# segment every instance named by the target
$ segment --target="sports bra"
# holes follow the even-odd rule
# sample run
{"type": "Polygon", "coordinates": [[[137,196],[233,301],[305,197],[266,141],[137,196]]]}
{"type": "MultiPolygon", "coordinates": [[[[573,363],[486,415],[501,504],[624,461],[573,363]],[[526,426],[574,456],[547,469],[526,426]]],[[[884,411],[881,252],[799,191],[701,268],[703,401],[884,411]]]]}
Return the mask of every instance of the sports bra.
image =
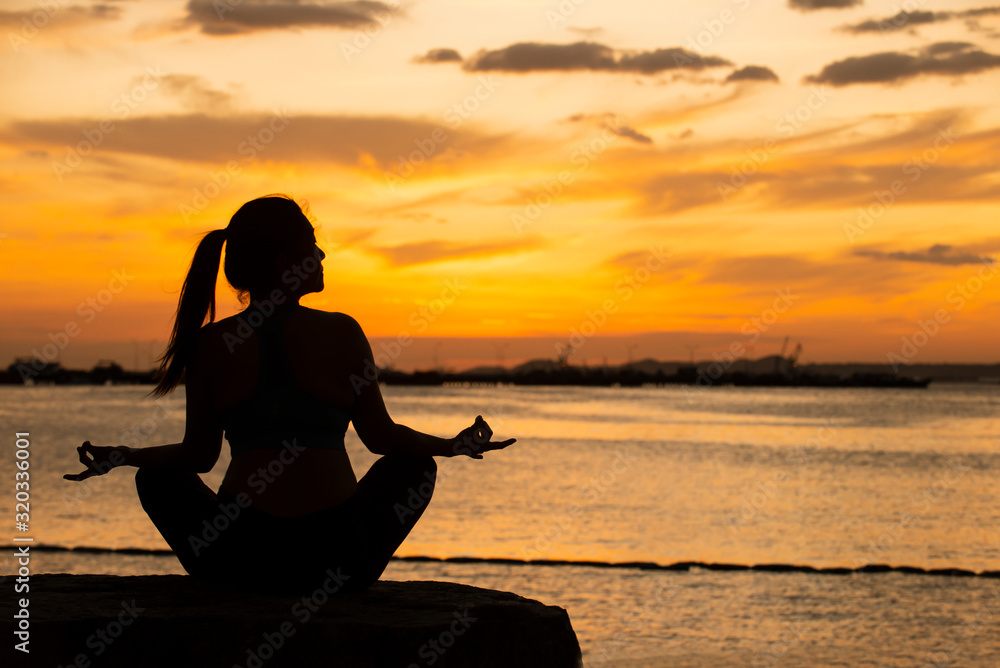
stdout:
{"type": "Polygon", "coordinates": [[[282,336],[286,320],[298,304],[290,302],[276,307],[268,314],[256,309],[244,313],[243,320],[255,330],[258,338],[259,360],[257,385],[248,399],[222,412],[220,418],[233,457],[248,451],[296,446],[332,450],[345,450],[344,435],[354,412],[350,407],[333,405],[307,393],[296,384],[293,371],[282,336]]]}

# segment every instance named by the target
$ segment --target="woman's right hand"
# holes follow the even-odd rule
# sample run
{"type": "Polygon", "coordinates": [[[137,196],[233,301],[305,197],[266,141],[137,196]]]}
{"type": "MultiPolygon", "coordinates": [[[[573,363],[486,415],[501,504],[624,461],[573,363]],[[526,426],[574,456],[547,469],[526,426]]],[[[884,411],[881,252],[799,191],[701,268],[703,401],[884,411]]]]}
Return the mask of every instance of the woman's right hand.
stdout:
{"type": "Polygon", "coordinates": [[[455,438],[456,445],[454,452],[457,456],[463,454],[476,459],[483,459],[483,452],[502,449],[516,442],[514,438],[499,442],[492,442],[493,431],[479,414],[472,426],[461,431],[455,438]]]}
{"type": "Polygon", "coordinates": [[[64,479],[75,481],[81,481],[96,475],[102,475],[114,468],[125,464],[125,454],[130,449],[126,446],[95,446],[88,440],[77,448],[80,461],[87,469],[78,474],[64,474],[64,479]]]}

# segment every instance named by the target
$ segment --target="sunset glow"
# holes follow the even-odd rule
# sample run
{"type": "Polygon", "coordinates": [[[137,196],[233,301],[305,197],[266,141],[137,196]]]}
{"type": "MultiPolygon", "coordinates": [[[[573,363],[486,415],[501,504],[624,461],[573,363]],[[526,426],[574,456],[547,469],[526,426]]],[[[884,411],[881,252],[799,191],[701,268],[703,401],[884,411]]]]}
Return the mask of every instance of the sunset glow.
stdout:
{"type": "MultiPolygon", "coordinates": [[[[223,227],[243,201],[279,191],[308,206],[325,259],[327,289],[302,303],[353,315],[374,341],[390,342],[403,334],[425,340],[398,359],[402,368],[494,363],[503,347],[506,364],[547,356],[585,325],[592,339],[572,360],[623,362],[627,356],[686,360],[693,345],[704,358],[740,342],[760,356],[777,353],[785,336],[803,344],[803,361],[888,361],[916,332],[925,332],[907,362],[997,362],[1000,358],[1000,273],[996,265],[1000,208],[1000,8],[973,1],[903,3],[881,1],[818,3],[786,0],[490,2],[431,0],[401,3],[237,0],[91,4],[84,0],[4,4],[0,128],[0,189],[5,200],[0,235],[6,315],[0,327],[1,366],[55,341],[63,364],[88,367],[101,357],[142,365],[162,348],[194,246],[203,233],[223,227]],[[784,293],[788,308],[762,328],[761,320],[784,293]]],[[[220,280],[221,317],[239,307],[220,280]]]]}

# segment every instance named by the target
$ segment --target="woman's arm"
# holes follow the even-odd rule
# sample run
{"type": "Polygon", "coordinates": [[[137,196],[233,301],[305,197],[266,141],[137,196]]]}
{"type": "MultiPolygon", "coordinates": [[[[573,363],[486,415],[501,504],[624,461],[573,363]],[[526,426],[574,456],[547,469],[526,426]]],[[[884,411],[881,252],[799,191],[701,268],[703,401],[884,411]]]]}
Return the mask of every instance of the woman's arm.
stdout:
{"type": "Polygon", "coordinates": [[[349,318],[351,348],[357,361],[350,380],[357,395],[353,425],[363,443],[374,453],[383,455],[396,454],[435,456],[445,456],[466,455],[480,460],[483,452],[505,448],[517,440],[512,438],[501,442],[491,442],[493,432],[481,416],[477,416],[475,423],[452,438],[441,438],[424,433],[394,422],[389,415],[379,388],[376,369],[371,348],[359,324],[349,318]]]}
{"type": "Polygon", "coordinates": [[[63,475],[68,480],[79,481],[97,475],[101,475],[118,466],[128,466],[183,470],[201,473],[210,471],[218,459],[221,450],[223,431],[214,418],[210,379],[204,364],[199,361],[206,359],[206,336],[199,339],[198,350],[185,370],[186,414],[185,433],[182,442],[143,448],[133,448],[126,446],[96,446],[87,441],[77,448],[80,461],[86,468],[82,473],[63,475]]]}

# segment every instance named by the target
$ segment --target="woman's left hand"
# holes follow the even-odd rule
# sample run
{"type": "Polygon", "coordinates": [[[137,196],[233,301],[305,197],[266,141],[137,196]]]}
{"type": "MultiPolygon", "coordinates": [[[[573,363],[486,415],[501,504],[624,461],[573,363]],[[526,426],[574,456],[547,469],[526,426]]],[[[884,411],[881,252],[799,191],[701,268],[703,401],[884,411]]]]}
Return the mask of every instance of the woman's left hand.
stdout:
{"type": "Polygon", "coordinates": [[[64,479],[75,481],[82,481],[90,477],[104,474],[114,468],[125,464],[125,453],[130,449],[126,446],[95,446],[88,440],[77,448],[80,461],[87,469],[78,474],[64,474],[64,479]]]}
{"type": "Polygon", "coordinates": [[[505,448],[514,443],[517,439],[510,439],[499,442],[492,442],[493,431],[480,414],[472,426],[461,431],[455,439],[456,443],[455,454],[464,454],[477,459],[483,459],[483,452],[505,448]]]}

